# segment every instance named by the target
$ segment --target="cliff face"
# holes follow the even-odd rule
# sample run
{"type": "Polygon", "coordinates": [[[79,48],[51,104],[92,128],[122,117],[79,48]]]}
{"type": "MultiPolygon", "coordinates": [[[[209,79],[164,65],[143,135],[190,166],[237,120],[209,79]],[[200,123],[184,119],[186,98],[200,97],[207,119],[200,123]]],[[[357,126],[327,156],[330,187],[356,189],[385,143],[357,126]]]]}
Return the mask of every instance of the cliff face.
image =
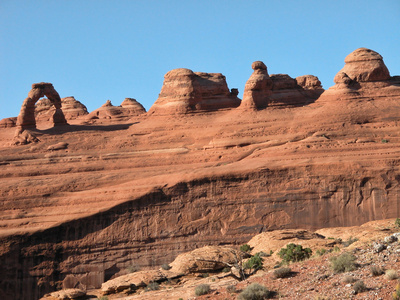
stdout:
{"type": "MultiPolygon", "coordinates": [[[[63,287],[99,287],[103,281],[124,273],[131,265],[145,268],[171,262],[178,254],[201,246],[243,243],[259,232],[285,228],[315,229],[324,227],[357,225],[373,220],[398,217],[400,213],[399,182],[399,139],[400,83],[397,77],[367,82],[349,77],[326,91],[313,103],[303,106],[273,106],[258,110],[246,110],[235,108],[209,112],[202,110],[175,118],[162,114],[142,113],[127,119],[106,119],[110,122],[82,126],[82,119],[69,120],[70,125],[53,128],[41,128],[29,131],[40,142],[19,146],[10,146],[15,128],[1,128],[0,133],[0,240],[0,261],[4,271],[0,273],[0,299],[35,299],[47,292],[63,287]]],[[[285,76],[274,78],[271,74],[271,97],[280,91],[287,94],[297,86],[314,91],[319,88],[318,80],[313,77],[291,79],[285,76]]],[[[213,85],[211,95],[218,89],[213,85]]]]}

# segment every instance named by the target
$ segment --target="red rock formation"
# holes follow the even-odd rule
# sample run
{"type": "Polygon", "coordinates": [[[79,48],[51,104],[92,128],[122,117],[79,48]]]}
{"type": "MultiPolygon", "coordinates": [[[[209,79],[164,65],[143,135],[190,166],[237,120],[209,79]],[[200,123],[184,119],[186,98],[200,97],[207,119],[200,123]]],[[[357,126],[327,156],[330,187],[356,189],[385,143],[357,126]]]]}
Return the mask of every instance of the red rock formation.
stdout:
{"type": "Polygon", "coordinates": [[[266,65],[260,61],[256,61],[252,63],[253,74],[250,77],[245,86],[242,102],[240,106],[241,108],[255,110],[264,108],[268,106],[268,99],[272,92],[272,81],[269,76],[266,65]]]}
{"type": "MultiPolygon", "coordinates": [[[[134,264],[144,268],[170,263],[178,254],[206,245],[239,244],[247,241],[256,234],[277,229],[303,228],[311,230],[323,227],[358,225],[371,220],[399,217],[400,213],[399,158],[398,126],[400,106],[400,81],[397,76],[384,81],[358,82],[346,75],[346,82],[336,84],[312,104],[302,107],[258,110],[251,114],[238,114],[235,109],[186,115],[180,117],[139,115],[134,125],[127,120],[108,126],[75,125],[72,132],[41,131],[40,143],[30,147],[8,147],[14,129],[4,128],[0,131],[0,266],[0,299],[36,299],[45,293],[61,287],[100,287],[102,282],[123,273],[128,266],[134,264]],[[50,152],[62,142],[68,147],[50,152]]],[[[318,80],[309,76],[295,81],[304,89],[318,87],[318,80]]],[[[181,88],[176,99],[183,99],[181,92],[188,88],[175,81],[164,82],[167,89],[181,88]]],[[[285,77],[283,83],[275,86],[292,89],[294,81],[285,77]]],[[[171,102],[172,108],[178,103],[171,102]]]]}
{"type": "Polygon", "coordinates": [[[37,83],[32,85],[32,90],[28,93],[28,97],[24,101],[22,105],[20,113],[17,119],[17,126],[21,132],[25,129],[36,128],[35,111],[35,105],[38,100],[44,96],[48,97],[51,103],[54,105],[55,109],[52,119],[54,126],[68,124],[61,109],[61,100],[59,95],[51,83],[41,83],[37,83]]]}
{"type": "Polygon", "coordinates": [[[105,104],[104,104],[99,108],[89,114],[86,118],[88,120],[102,119],[113,120],[125,120],[138,115],[145,113],[144,107],[134,99],[130,98],[126,98],[122,103],[121,106],[113,106],[110,100],[107,100],[105,104]]]}
{"type": "Polygon", "coordinates": [[[125,99],[120,105],[123,109],[128,111],[127,114],[131,116],[137,116],[146,112],[145,108],[135,99],[131,98],[125,98],[125,99]]]}
{"type": "MultiPolygon", "coordinates": [[[[78,101],[72,96],[70,97],[66,97],[61,99],[61,108],[63,112],[65,117],[68,121],[76,119],[80,117],[88,114],[87,107],[78,101]]],[[[55,111],[55,109],[52,104],[51,100],[47,99],[48,98],[43,98],[36,103],[35,113],[35,117],[37,122],[50,121],[55,111]]]]}
{"type": "Polygon", "coordinates": [[[317,77],[310,75],[301,76],[295,79],[286,74],[274,74],[270,76],[268,75],[267,68],[264,63],[260,61],[256,61],[252,65],[254,72],[246,83],[242,102],[240,107],[243,109],[258,110],[266,108],[268,106],[281,106],[285,107],[305,105],[315,101],[323,91],[321,84],[317,77]]]}
{"type": "Polygon", "coordinates": [[[5,118],[1,120],[0,121],[0,128],[7,128],[14,127],[16,126],[17,118],[18,117],[13,117],[9,118],[5,118]]]}
{"type": "Polygon", "coordinates": [[[164,82],[158,99],[149,110],[150,113],[163,114],[186,113],[196,111],[207,111],[239,106],[241,100],[236,97],[237,93],[231,93],[227,87],[226,78],[220,73],[212,73],[194,72],[188,69],[176,69],[167,73],[164,77],[164,82]]]}

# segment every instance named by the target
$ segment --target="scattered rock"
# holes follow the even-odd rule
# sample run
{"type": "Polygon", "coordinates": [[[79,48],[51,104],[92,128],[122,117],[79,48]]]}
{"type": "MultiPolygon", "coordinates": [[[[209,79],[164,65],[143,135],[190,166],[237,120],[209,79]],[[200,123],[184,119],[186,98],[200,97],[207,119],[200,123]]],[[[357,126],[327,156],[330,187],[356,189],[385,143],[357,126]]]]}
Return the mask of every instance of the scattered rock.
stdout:
{"type": "Polygon", "coordinates": [[[396,242],[398,240],[397,236],[391,235],[389,236],[388,236],[384,238],[384,242],[389,244],[392,243],[396,242]]]}

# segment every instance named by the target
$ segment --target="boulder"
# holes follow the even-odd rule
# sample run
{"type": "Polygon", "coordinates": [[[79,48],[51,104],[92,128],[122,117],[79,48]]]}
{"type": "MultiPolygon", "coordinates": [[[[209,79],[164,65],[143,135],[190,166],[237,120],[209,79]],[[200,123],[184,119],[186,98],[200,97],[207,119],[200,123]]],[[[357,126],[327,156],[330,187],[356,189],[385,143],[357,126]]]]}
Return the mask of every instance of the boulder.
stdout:
{"type": "Polygon", "coordinates": [[[87,120],[100,119],[118,120],[129,119],[132,117],[137,116],[146,112],[143,106],[133,98],[126,98],[120,106],[116,106],[112,105],[111,101],[109,100],[99,108],[95,110],[88,114],[86,118],[87,120]]]}
{"type": "Polygon", "coordinates": [[[227,85],[225,76],[220,73],[214,73],[194,72],[188,69],[181,68],[170,71],[164,76],[164,80],[162,88],[158,98],[149,111],[150,113],[163,114],[185,113],[199,111],[208,111],[240,106],[240,101],[235,90],[230,92],[227,85]]]}
{"type": "Polygon", "coordinates": [[[172,267],[170,271],[174,273],[182,273],[186,274],[193,273],[200,273],[211,272],[223,269],[228,264],[236,264],[240,255],[238,251],[228,247],[214,246],[206,246],[201,248],[194,250],[190,252],[180,254],[176,258],[170,265],[172,267]]]}
{"type": "Polygon", "coordinates": [[[158,270],[149,270],[147,271],[141,271],[121,276],[118,277],[103,283],[101,287],[102,294],[108,294],[117,293],[129,289],[136,289],[140,287],[146,287],[149,283],[154,282],[162,281],[167,279],[164,273],[158,270]]]}
{"type": "Polygon", "coordinates": [[[80,289],[73,288],[71,289],[66,289],[54,292],[50,294],[53,297],[57,299],[77,299],[82,297],[86,295],[86,292],[80,289]]]}

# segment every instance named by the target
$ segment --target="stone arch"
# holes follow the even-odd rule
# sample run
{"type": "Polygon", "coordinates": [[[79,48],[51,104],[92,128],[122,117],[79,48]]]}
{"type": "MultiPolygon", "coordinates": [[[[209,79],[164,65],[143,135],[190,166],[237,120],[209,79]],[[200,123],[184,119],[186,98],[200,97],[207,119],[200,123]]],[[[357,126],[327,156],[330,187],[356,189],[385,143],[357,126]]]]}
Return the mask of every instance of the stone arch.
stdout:
{"type": "Polygon", "coordinates": [[[28,94],[28,97],[24,101],[21,107],[20,113],[19,113],[16,124],[20,132],[26,129],[32,128],[36,128],[35,111],[35,105],[38,100],[43,97],[46,96],[56,108],[55,112],[53,116],[53,120],[54,126],[63,125],[67,124],[65,117],[61,109],[61,99],[58,93],[54,88],[52,84],[50,83],[41,82],[32,84],[32,88],[28,94]]]}

